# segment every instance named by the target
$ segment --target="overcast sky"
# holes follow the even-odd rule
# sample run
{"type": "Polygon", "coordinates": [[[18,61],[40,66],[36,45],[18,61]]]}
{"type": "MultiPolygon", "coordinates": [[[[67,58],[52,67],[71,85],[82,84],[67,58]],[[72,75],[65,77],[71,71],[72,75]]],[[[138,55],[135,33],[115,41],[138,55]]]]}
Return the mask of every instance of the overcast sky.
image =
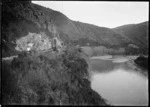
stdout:
{"type": "Polygon", "coordinates": [[[149,3],[147,2],[120,2],[96,1],[33,1],[33,3],[35,3],[61,12],[67,16],[69,18],[75,21],[78,21],[92,24],[103,27],[107,27],[111,28],[119,26],[126,24],[140,23],[146,21],[148,21],[149,17],[149,3]]]}

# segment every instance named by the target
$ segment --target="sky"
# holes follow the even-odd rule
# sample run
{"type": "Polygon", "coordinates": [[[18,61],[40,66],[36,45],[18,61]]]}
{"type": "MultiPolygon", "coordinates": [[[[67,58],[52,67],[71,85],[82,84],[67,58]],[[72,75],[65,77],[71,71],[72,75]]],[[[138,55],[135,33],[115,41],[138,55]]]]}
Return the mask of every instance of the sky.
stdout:
{"type": "Polygon", "coordinates": [[[127,24],[134,24],[143,22],[149,20],[149,2],[120,2],[96,1],[33,1],[31,2],[48,8],[49,8],[60,12],[67,16],[69,19],[86,23],[93,24],[98,26],[112,28],[127,24]]]}

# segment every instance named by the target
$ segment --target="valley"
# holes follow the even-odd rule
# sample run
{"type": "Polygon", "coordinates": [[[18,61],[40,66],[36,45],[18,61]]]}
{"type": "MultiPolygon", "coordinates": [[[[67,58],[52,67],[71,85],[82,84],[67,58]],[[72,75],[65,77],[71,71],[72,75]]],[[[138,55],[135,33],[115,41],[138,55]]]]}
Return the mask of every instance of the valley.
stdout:
{"type": "Polygon", "coordinates": [[[32,1],[16,2],[10,0],[2,3],[2,21],[1,25],[2,29],[1,43],[2,51],[2,64],[1,79],[2,89],[0,93],[2,96],[1,105],[73,105],[77,106],[80,105],[101,106],[122,105],[147,106],[148,102],[148,57],[149,59],[148,50],[149,46],[148,35],[149,20],[141,23],[125,25],[114,28],[109,28],[72,20],[61,12],[32,3],[32,1]]]}

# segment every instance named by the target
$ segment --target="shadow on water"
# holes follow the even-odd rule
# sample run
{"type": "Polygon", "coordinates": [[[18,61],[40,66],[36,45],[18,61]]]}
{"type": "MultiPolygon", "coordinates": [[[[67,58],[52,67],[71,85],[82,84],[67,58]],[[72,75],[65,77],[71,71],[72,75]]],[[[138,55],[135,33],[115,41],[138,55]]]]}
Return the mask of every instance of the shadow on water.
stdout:
{"type": "Polygon", "coordinates": [[[117,63],[113,62],[113,60],[96,59],[92,59],[91,62],[91,70],[98,73],[98,72],[102,73],[106,73],[114,71],[116,69],[117,69],[121,68],[128,72],[136,72],[140,75],[144,75],[142,76],[148,77],[148,72],[147,70],[143,70],[136,66],[136,64],[132,61],[134,60],[130,60],[125,62],[121,62],[117,63]]]}

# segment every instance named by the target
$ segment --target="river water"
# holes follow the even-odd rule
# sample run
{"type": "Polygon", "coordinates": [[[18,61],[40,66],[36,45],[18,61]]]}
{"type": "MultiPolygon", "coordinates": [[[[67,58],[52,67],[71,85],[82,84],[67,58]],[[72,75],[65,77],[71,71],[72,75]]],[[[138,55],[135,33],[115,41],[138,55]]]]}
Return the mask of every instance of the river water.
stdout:
{"type": "Polygon", "coordinates": [[[121,57],[123,58],[114,58],[116,59],[108,58],[92,58],[91,61],[92,71],[91,82],[91,87],[97,92],[104,98],[108,101],[108,103],[112,105],[135,106],[147,106],[148,104],[148,76],[145,75],[141,72],[143,72],[140,68],[137,72],[136,67],[131,59],[121,57]]]}

